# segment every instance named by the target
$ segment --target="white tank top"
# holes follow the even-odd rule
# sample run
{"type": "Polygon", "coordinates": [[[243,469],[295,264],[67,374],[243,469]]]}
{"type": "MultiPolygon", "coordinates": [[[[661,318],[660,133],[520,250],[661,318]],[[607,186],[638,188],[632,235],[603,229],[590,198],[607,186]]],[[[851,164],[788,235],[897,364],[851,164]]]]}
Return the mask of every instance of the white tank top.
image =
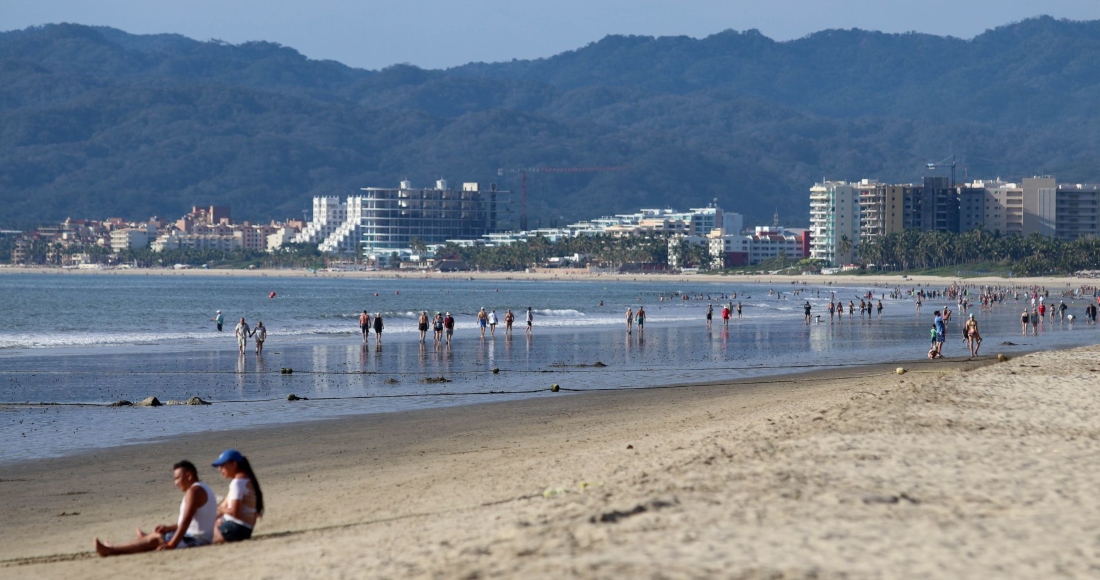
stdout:
{"type": "MultiPolygon", "coordinates": [[[[198,507],[187,530],[184,535],[197,538],[204,543],[208,544],[213,542],[214,527],[217,516],[217,503],[215,495],[211,488],[206,483],[199,481],[191,487],[198,486],[205,491],[207,498],[205,504],[198,507]]],[[[185,508],[185,499],[181,501],[180,512],[180,520],[182,520],[185,508]]]]}

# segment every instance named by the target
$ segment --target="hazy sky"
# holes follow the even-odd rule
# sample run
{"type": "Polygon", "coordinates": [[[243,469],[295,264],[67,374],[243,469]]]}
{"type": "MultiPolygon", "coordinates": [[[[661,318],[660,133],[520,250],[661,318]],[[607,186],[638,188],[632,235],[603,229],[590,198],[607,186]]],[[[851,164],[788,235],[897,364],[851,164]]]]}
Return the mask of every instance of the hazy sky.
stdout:
{"type": "Polygon", "coordinates": [[[0,31],[47,23],[66,22],[110,26],[134,33],[177,33],[200,40],[215,38],[234,43],[263,39],[295,48],[310,58],[337,60],[352,66],[374,68],[405,62],[428,68],[441,68],[476,61],[494,61],[542,57],[577,48],[610,34],[679,35],[702,37],[730,28],[740,30],[755,28],[778,40],[797,38],[825,28],[860,28],[893,32],[916,31],[968,38],[994,27],[1040,14],[1080,20],[1100,19],[1100,0],[569,0],[15,0],[0,0],[0,31]]]}

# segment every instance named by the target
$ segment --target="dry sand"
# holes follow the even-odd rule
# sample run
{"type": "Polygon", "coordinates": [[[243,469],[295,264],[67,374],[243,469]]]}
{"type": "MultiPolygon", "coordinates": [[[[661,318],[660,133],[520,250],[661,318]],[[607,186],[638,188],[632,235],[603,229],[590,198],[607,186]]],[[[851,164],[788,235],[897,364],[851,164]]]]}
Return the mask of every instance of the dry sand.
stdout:
{"type": "MultiPolygon", "coordinates": [[[[251,431],[220,433],[4,467],[0,484],[5,500],[0,515],[0,575],[7,577],[276,577],[647,577],[818,578],[849,577],[1023,578],[1100,575],[1100,495],[1096,494],[1100,427],[1099,348],[1030,354],[1005,363],[942,361],[913,364],[904,376],[881,366],[742,383],[591,394],[364,417],[251,431]],[[181,494],[171,486],[170,463],[185,456],[205,465],[226,445],[242,448],[258,469],[270,509],[253,541],[232,545],[104,559],[90,555],[93,536],[116,542],[130,539],[134,527],[173,521],[181,494]]],[[[221,494],[225,486],[211,467],[199,471],[221,494]]]]}
{"type": "Polygon", "coordinates": [[[231,276],[284,278],[303,278],[408,279],[414,280],[427,279],[452,280],[596,281],[600,282],[633,281],[718,283],[742,284],[747,283],[774,284],[788,286],[794,284],[833,284],[913,288],[919,285],[943,288],[955,283],[981,286],[1016,287],[1045,287],[1052,291],[1065,290],[1083,285],[1100,286],[1100,280],[1063,276],[1012,278],[992,276],[963,278],[938,276],[904,276],[899,274],[859,275],[709,275],[687,274],[597,274],[578,269],[541,269],[530,272],[472,272],[450,273],[384,270],[365,272],[312,272],[300,269],[218,269],[206,270],[199,268],[178,270],[170,269],[65,269],[54,267],[1,266],[0,274],[34,273],[64,275],[187,276],[220,277],[231,276]]]}

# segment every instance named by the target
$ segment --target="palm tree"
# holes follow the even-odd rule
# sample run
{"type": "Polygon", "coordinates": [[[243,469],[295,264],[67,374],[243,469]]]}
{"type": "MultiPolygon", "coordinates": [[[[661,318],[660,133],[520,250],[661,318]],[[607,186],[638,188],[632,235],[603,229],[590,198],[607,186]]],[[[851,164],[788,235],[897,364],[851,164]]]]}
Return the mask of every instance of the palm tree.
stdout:
{"type": "Polygon", "coordinates": [[[846,255],[850,251],[852,247],[852,243],[846,234],[841,236],[839,241],[836,247],[837,253],[841,255],[846,255]]]}

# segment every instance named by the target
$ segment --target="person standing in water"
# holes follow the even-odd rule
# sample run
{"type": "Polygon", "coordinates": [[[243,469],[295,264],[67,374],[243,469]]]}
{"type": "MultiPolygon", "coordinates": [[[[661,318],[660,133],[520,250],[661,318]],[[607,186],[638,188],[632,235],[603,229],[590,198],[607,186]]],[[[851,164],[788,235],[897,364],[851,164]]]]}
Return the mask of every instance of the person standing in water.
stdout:
{"type": "Polygon", "coordinates": [[[376,312],[375,316],[373,320],[373,327],[375,332],[376,340],[376,345],[380,345],[382,338],[382,333],[384,328],[384,324],[383,319],[380,312],[376,312]]]}
{"type": "Polygon", "coordinates": [[[247,340],[251,332],[250,328],[243,317],[235,328],[235,336],[237,340],[239,349],[239,354],[243,355],[247,345],[247,340]]]}
{"type": "Polygon", "coordinates": [[[420,342],[424,343],[426,339],[426,335],[429,328],[429,318],[426,310],[422,312],[418,319],[418,329],[420,333],[420,342]]]}
{"type": "Polygon", "coordinates": [[[979,332],[978,323],[973,314],[969,314],[969,317],[965,325],[965,329],[971,353],[971,358],[977,357],[982,340],[979,332]]]}
{"type": "Polygon", "coordinates": [[[712,324],[713,314],[713,304],[708,304],[708,308],[706,314],[706,323],[709,328],[712,324]]]}
{"type": "Polygon", "coordinates": [[[942,350],[946,337],[946,326],[945,321],[940,311],[935,311],[934,325],[936,333],[936,338],[935,351],[937,355],[937,358],[942,358],[942,350]]]}
{"type": "Polygon", "coordinates": [[[371,318],[368,312],[365,309],[359,317],[359,323],[364,343],[368,341],[371,324],[371,318]]]}
{"type": "Polygon", "coordinates": [[[636,315],[636,320],[640,333],[644,330],[644,326],[646,314],[645,315],[644,307],[640,306],[638,311],[636,315]]]}
{"type": "Polygon", "coordinates": [[[480,332],[481,339],[482,337],[483,339],[488,325],[488,316],[484,307],[481,307],[477,315],[477,322],[480,332]]]}
{"type": "Polygon", "coordinates": [[[811,324],[811,314],[812,306],[807,300],[804,305],[804,320],[805,324],[811,324]]]}
{"type": "Polygon", "coordinates": [[[442,312],[437,312],[437,314],[433,320],[434,340],[437,343],[442,343],[444,326],[444,320],[442,312]]]}
{"type": "Polygon", "coordinates": [[[512,331],[514,320],[514,315],[510,309],[508,309],[505,316],[506,334],[510,335],[512,331]]]}
{"type": "Polygon", "coordinates": [[[743,318],[742,313],[742,303],[739,301],[736,306],[736,310],[738,319],[742,319],[743,318]]]}
{"type": "Polygon", "coordinates": [[[627,331],[631,335],[634,321],[634,314],[632,308],[628,308],[625,316],[627,331]]]}
{"type": "Polygon", "coordinates": [[[447,312],[444,320],[444,324],[446,335],[446,343],[449,345],[451,342],[454,330],[455,321],[450,312],[447,312]]]}
{"type": "Polygon", "coordinates": [[[217,331],[220,332],[223,330],[224,317],[221,310],[216,310],[216,316],[210,319],[215,322],[217,331]]]}
{"type": "Polygon", "coordinates": [[[489,323],[491,337],[495,337],[495,327],[497,326],[498,322],[497,316],[494,309],[489,312],[488,318],[488,325],[489,323]]]}
{"type": "Polygon", "coordinates": [[[256,345],[256,355],[262,355],[264,342],[266,339],[266,329],[261,321],[257,321],[257,326],[250,334],[250,336],[254,337],[256,345]]]}
{"type": "Polygon", "coordinates": [[[526,333],[529,337],[533,331],[533,314],[532,309],[529,305],[526,312],[526,333]]]}

